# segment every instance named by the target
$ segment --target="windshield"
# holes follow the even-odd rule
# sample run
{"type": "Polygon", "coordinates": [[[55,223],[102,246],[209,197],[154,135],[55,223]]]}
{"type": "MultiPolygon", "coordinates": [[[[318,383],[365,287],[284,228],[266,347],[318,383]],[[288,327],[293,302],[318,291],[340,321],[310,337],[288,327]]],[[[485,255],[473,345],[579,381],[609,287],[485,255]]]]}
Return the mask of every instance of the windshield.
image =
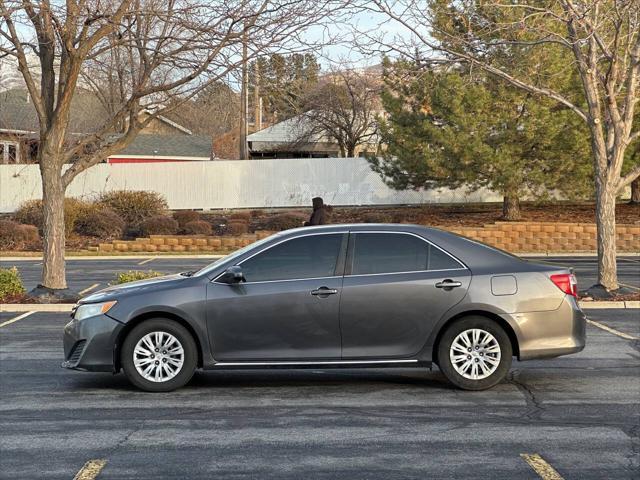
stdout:
{"type": "Polygon", "coordinates": [[[277,234],[265,238],[249,245],[239,249],[223,257],[218,259],[199,270],[192,275],[198,276],[205,275],[220,265],[227,262],[232,263],[232,260],[239,257],[248,251],[249,251],[266,243],[274,238],[277,234]]]}

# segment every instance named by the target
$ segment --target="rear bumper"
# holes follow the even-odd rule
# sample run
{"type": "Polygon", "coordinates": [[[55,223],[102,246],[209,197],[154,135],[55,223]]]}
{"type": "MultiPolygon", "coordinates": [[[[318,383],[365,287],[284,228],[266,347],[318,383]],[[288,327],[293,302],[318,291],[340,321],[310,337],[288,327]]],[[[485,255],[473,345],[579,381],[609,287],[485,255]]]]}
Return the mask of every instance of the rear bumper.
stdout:
{"type": "Polygon", "coordinates": [[[73,320],[64,327],[63,341],[64,349],[64,360],[61,367],[79,370],[107,372],[115,372],[114,361],[114,350],[118,334],[125,325],[105,315],[95,316],[81,321],[73,320]]]}
{"type": "Polygon", "coordinates": [[[505,316],[505,318],[514,328],[519,343],[519,360],[527,360],[543,358],[549,358],[581,352],[586,344],[586,316],[579,307],[574,297],[566,296],[559,308],[553,311],[521,313],[505,316]]]}

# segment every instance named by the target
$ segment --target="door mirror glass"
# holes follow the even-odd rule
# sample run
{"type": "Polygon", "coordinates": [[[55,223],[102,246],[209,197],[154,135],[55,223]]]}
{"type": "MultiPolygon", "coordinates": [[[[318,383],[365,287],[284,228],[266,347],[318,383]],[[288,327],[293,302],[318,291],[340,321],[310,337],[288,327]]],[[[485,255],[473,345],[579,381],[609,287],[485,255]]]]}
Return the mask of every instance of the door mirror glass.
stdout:
{"type": "Polygon", "coordinates": [[[246,281],[244,274],[240,266],[231,266],[225,270],[224,274],[218,280],[223,283],[233,284],[240,283],[246,281]]]}

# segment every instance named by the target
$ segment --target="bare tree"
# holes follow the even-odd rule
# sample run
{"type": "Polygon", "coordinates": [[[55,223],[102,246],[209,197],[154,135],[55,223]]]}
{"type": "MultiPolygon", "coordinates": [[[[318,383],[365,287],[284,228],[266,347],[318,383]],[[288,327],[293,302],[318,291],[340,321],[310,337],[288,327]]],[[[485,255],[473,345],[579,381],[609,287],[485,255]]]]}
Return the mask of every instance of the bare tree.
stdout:
{"type": "Polygon", "coordinates": [[[167,113],[179,104],[175,99],[188,100],[209,84],[222,78],[239,64],[238,50],[244,35],[251,41],[251,55],[299,40],[306,26],[318,23],[340,4],[339,0],[228,0],[223,2],[203,0],[68,0],[64,2],[25,0],[0,0],[0,56],[10,56],[16,59],[37,113],[39,124],[39,142],[38,161],[41,173],[44,209],[44,263],[42,285],[50,289],[66,289],[64,254],[65,237],[63,203],[66,188],[78,174],[127,146],[141,129],[158,115],[167,113]],[[90,132],[72,132],[69,127],[72,100],[79,90],[110,84],[111,90],[102,90],[103,101],[111,106],[102,126],[90,132]],[[28,59],[34,54],[38,59],[37,72],[29,66],[28,59]],[[152,115],[139,116],[142,109],[152,115]]]}
{"type": "Polygon", "coordinates": [[[299,130],[304,138],[323,136],[335,140],[338,144],[342,156],[353,157],[358,147],[373,142],[377,136],[377,116],[381,113],[380,90],[380,80],[374,76],[352,70],[337,69],[323,78],[316,88],[307,94],[303,102],[304,113],[300,115],[300,126],[299,130]]]}
{"type": "Polygon", "coordinates": [[[184,102],[172,112],[171,117],[198,135],[206,135],[215,138],[237,127],[240,116],[240,99],[238,93],[233,91],[228,85],[222,82],[216,82],[200,92],[191,100],[184,102]]]}
{"type": "MultiPolygon", "coordinates": [[[[404,32],[390,40],[374,31],[359,32],[359,37],[376,43],[376,52],[395,53],[415,59],[430,57],[442,61],[465,62],[476,68],[481,68],[503,81],[534,94],[551,98],[572,111],[585,122],[590,133],[594,170],[598,255],[598,283],[607,291],[617,290],[615,215],[616,196],[640,174],[640,164],[623,174],[623,160],[628,145],[640,136],[638,125],[633,125],[634,111],[639,98],[640,54],[640,1],[562,0],[556,2],[514,1],[499,0],[489,2],[473,0],[417,2],[413,0],[372,0],[362,2],[361,8],[376,12],[404,32]],[[558,66],[554,75],[523,77],[516,62],[500,61],[500,50],[517,53],[518,49],[529,52],[538,52],[541,63],[549,49],[562,49],[569,52],[573,61],[558,66]],[[582,86],[582,92],[560,91],[553,79],[566,75],[576,75],[582,86]]],[[[506,54],[503,59],[515,57],[506,54]]]]}

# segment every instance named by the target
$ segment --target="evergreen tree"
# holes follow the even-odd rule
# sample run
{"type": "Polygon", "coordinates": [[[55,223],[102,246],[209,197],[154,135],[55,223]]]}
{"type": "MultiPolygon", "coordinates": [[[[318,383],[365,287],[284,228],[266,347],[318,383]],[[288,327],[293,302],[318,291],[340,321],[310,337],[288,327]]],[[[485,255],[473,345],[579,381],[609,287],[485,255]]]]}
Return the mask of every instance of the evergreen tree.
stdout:
{"type": "Polygon", "coordinates": [[[494,81],[481,71],[470,71],[459,66],[447,68],[426,68],[407,61],[400,60],[394,63],[384,62],[384,89],[381,100],[389,116],[380,123],[381,138],[388,148],[382,157],[371,159],[374,168],[385,177],[390,185],[398,189],[466,186],[472,190],[487,187],[503,196],[503,219],[516,220],[520,218],[520,201],[523,197],[541,198],[556,190],[569,197],[580,195],[589,191],[590,158],[586,130],[567,108],[558,107],[554,102],[537,98],[503,83],[494,81]]]}
{"type": "Polygon", "coordinates": [[[249,72],[249,99],[253,98],[256,82],[259,89],[259,95],[263,101],[263,117],[267,123],[274,123],[288,119],[300,113],[304,96],[317,85],[320,71],[320,66],[315,56],[309,53],[305,54],[296,53],[289,55],[274,54],[268,57],[260,58],[252,63],[249,72]]]}

